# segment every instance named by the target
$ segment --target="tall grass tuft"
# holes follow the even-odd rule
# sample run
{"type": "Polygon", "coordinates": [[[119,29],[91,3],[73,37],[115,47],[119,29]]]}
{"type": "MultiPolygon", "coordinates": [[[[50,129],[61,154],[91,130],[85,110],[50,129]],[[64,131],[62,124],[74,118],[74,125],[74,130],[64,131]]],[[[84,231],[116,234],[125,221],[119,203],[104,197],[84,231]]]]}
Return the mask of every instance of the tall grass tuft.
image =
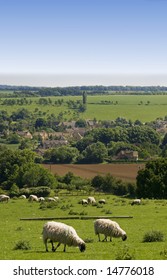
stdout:
{"type": "Polygon", "coordinates": [[[135,260],[135,252],[131,250],[130,249],[127,245],[123,247],[122,250],[119,250],[116,255],[115,258],[117,260],[135,260]]]}
{"type": "Polygon", "coordinates": [[[152,231],[145,233],[144,238],[143,236],[143,241],[141,242],[160,242],[164,241],[164,234],[160,231],[152,230],[152,231]]]}
{"type": "Polygon", "coordinates": [[[29,245],[29,241],[21,240],[17,242],[14,248],[14,250],[30,250],[31,248],[30,243],[29,245]]]}

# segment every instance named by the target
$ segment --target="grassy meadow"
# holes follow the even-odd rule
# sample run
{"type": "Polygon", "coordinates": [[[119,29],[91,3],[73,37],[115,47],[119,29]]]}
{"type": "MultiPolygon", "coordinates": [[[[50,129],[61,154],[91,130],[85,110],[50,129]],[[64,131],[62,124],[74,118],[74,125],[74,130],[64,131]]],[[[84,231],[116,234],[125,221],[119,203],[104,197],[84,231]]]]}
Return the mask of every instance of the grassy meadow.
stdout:
{"type": "MultiPolygon", "coordinates": [[[[130,120],[134,121],[138,119],[143,122],[148,122],[156,119],[162,117],[166,116],[167,108],[167,95],[102,95],[94,96],[88,95],[87,100],[87,110],[84,112],[79,114],[79,118],[90,119],[96,118],[98,120],[113,120],[119,117],[123,117],[130,120]],[[111,103],[106,104],[110,101],[111,103]]],[[[63,117],[68,120],[71,119],[78,118],[78,115],[76,115],[76,110],[70,109],[67,106],[66,101],[69,100],[82,100],[82,96],[65,96],[61,97],[50,97],[52,104],[44,105],[40,105],[36,102],[40,99],[36,97],[26,98],[32,100],[32,103],[29,105],[23,105],[23,107],[33,112],[37,109],[46,116],[52,114],[58,115],[61,112],[63,112],[63,117]],[[63,99],[64,103],[60,106],[54,105],[54,102],[59,99],[63,99]]],[[[15,105],[11,106],[3,105],[2,106],[3,98],[1,98],[0,106],[0,110],[6,110],[10,114],[15,111],[22,107],[21,105],[15,105]]]]}
{"type": "Polygon", "coordinates": [[[0,203],[0,248],[0,259],[3,260],[67,260],[111,260],[119,259],[154,260],[167,259],[167,229],[166,225],[167,217],[167,200],[143,200],[142,205],[131,206],[129,199],[109,195],[95,194],[96,201],[100,198],[106,198],[106,204],[102,206],[101,205],[91,206],[93,205],[84,206],[78,203],[84,196],[68,196],[62,195],[59,202],[56,206],[51,204],[47,209],[46,205],[35,202],[31,203],[26,200],[16,199],[12,199],[7,203],[0,203]],[[23,218],[40,218],[47,218],[66,217],[61,221],[74,227],[81,238],[86,241],[86,251],[81,253],[78,248],[72,247],[67,247],[67,252],[63,253],[63,244],[58,248],[56,252],[51,252],[51,244],[48,245],[50,252],[45,252],[45,247],[42,240],[42,227],[46,221],[42,220],[19,220],[23,218]],[[91,216],[131,216],[134,218],[114,218],[126,232],[128,237],[126,241],[114,238],[112,242],[99,242],[97,237],[94,233],[93,223],[94,219],[87,219],[91,216]],[[160,242],[143,242],[143,238],[145,234],[153,230],[162,232],[164,240],[160,242]],[[18,247],[19,241],[24,244],[28,244],[27,250],[22,248],[18,249],[13,249],[18,247]],[[73,217],[85,217],[85,219],[73,219],[73,217]]]}

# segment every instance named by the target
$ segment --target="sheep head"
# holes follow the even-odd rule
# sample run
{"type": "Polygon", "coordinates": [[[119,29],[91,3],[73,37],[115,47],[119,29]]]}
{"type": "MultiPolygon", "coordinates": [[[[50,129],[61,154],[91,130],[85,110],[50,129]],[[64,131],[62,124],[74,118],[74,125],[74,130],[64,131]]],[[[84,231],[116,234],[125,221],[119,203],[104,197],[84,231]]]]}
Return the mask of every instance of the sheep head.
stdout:
{"type": "Polygon", "coordinates": [[[85,243],[81,243],[79,246],[80,251],[83,252],[86,250],[86,246],[85,243]]]}

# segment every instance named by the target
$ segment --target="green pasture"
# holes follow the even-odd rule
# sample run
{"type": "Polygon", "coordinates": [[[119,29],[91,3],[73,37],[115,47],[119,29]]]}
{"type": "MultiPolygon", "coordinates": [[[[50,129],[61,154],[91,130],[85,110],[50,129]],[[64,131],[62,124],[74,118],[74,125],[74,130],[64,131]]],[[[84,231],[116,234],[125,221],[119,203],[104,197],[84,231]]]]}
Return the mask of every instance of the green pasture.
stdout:
{"type": "Polygon", "coordinates": [[[0,260],[50,260],[54,259],[63,260],[110,260],[121,259],[152,260],[167,259],[167,228],[166,224],[167,220],[167,200],[144,200],[142,205],[131,206],[129,199],[108,195],[94,195],[97,201],[100,198],[105,198],[107,203],[102,206],[98,205],[94,206],[90,205],[84,206],[78,203],[84,196],[70,196],[64,195],[60,196],[60,201],[54,208],[52,204],[49,209],[37,202],[30,203],[26,200],[16,199],[12,199],[7,203],[0,203],[0,260]],[[63,244],[58,248],[56,252],[51,252],[51,245],[49,244],[50,252],[45,252],[45,248],[42,239],[42,227],[46,221],[42,220],[19,220],[22,218],[43,218],[49,219],[51,217],[55,219],[59,217],[66,217],[61,221],[74,227],[81,238],[86,241],[86,251],[81,253],[78,248],[72,247],[67,247],[67,252],[63,253],[63,244]],[[131,216],[134,218],[114,218],[126,232],[128,237],[126,241],[122,241],[122,239],[115,239],[111,242],[99,242],[97,237],[94,233],[93,223],[94,219],[87,219],[91,216],[104,216],[109,217],[113,216],[117,217],[122,216],[131,216]],[[160,231],[164,236],[164,241],[160,242],[142,242],[144,234],[153,230],[160,231]],[[18,249],[14,249],[19,242],[27,242],[30,247],[28,250],[18,249]],[[80,217],[80,219],[71,219],[74,217],[80,217]],[[82,216],[85,220],[81,219],[82,216]]]}
{"type": "MultiPolygon", "coordinates": [[[[95,118],[98,120],[113,120],[118,117],[122,117],[132,121],[139,120],[143,122],[146,122],[154,120],[157,118],[164,118],[167,114],[167,95],[107,95],[89,96],[88,94],[87,101],[87,110],[83,113],[79,113],[79,118],[91,119],[95,118]],[[107,102],[112,102],[110,103],[107,104],[107,102]]],[[[31,105],[23,105],[23,107],[33,112],[37,109],[46,116],[52,114],[58,115],[61,112],[63,112],[63,117],[68,120],[71,119],[78,118],[78,115],[75,114],[76,110],[70,109],[67,106],[66,101],[61,106],[51,105],[40,105],[35,102],[40,98],[34,97],[28,98],[32,100],[31,105]]],[[[7,110],[9,114],[17,110],[22,107],[20,105],[16,105],[10,106],[2,105],[3,98],[1,98],[0,106],[0,110],[7,110]]],[[[53,104],[55,100],[62,99],[65,101],[69,100],[82,100],[82,96],[65,96],[61,97],[48,97],[52,100],[53,104]]]]}

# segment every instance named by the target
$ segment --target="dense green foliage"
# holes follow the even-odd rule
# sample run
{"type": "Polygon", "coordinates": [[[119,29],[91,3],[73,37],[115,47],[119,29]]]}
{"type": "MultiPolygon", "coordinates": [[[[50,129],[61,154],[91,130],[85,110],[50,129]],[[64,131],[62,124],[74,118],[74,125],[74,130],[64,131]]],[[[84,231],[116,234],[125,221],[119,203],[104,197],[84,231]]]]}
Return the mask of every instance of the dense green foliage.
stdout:
{"type": "Polygon", "coordinates": [[[158,198],[162,199],[163,198],[167,198],[167,159],[160,159],[156,160],[150,161],[146,163],[145,169],[139,170],[137,178],[137,192],[140,197],[147,198],[158,198]]]}
{"type": "Polygon", "coordinates": [[[35,163],[35,158],[36,154],[29,150],[22,150],[24,151],[18,150],[14,151],[9,149],[3,149],[3,147],[0,151],[0,183],[3,189],[8,191],[12,194],[17,193],[17,188],[30,187],[46,186],[50,186],[54,187],[56,185],[56,181],[53,175],[47,170],[42,167],[42,166],[35,163]]]}

